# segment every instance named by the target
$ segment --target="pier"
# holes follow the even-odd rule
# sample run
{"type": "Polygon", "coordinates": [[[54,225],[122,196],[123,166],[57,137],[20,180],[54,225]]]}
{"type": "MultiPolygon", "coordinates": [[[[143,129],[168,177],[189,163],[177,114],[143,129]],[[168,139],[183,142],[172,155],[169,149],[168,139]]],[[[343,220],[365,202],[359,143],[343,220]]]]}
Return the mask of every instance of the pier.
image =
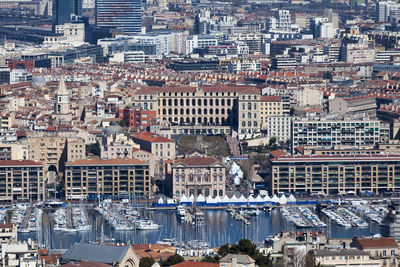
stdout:
{"type": "Polygon", "coordinates": [[[243,216],[244,215],[239,214],[236,210],[231,207],[230,206],[229,210],[232,215],[236,220],[240,220],[244,222],[246,225],[250,225],[250,221],[243,216]]]}

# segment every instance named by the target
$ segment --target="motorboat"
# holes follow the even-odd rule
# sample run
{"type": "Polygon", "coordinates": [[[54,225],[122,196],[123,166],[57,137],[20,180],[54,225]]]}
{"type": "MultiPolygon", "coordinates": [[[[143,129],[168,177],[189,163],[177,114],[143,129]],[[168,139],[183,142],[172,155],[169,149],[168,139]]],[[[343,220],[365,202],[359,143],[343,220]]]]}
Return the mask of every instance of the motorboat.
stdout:
{"type": "Polygon", "coordinates": [[[141,230],[156,230],[160,228],[160,225],[156,224],[152,221],[148,220],[141,220],[137,222],[136,229],[141,230]]]}

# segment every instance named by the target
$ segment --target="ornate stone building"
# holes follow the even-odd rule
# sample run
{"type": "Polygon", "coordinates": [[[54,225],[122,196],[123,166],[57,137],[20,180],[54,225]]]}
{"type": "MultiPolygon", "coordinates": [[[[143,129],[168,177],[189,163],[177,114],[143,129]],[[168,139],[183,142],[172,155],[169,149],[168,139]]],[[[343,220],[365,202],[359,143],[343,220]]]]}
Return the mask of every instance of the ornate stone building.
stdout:
{"type": "Polygon", "coordinates": [[[217,85],[213,86],[185,87],[146,87],[137,91],[133,99],[134,104],[140,106],[145,109],[157,111],[158,118],[163,122],[168,122],[172,129],[172,134],[226,134],[230,133],[232,129],[243,135],[259,133],[261,119],[259,115],[260,105],[260,90],[256,87],[248,86],[226,85],[217,85]]]}

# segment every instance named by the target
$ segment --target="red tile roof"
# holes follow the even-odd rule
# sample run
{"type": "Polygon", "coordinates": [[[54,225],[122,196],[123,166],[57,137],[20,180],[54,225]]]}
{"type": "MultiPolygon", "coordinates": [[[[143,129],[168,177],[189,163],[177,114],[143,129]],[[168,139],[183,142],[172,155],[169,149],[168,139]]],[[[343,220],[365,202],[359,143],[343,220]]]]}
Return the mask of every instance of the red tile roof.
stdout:
{"type": "Polygon", "coordinates": [[[31,160],[0,160],[0,166],[43,166],[43,164],[44,163],[31,160]]]}
{"type": "Polygon", "coordinates": [[[209,166],[220,162],[216,159],[211,157],[199,157],[195,156],[197,157],[190,157],[177,160],[174,163],[174,165],[181,164],[181,163],[189,167],[192,166],[209,166]]]}
{"type": "Polygon", "coordinates": [[[66,166],[77,166],[96,165],[140,165],[147,164],[146,162],[136,159],[105,159],[96,158],[92,159],[82,159],[74,161],[66,162],[66,166]]]}
{"type": "Polygon", "coordinates": [[[186,261],[170,266],[177,267],[219,267],[219,263],[200,262],[198,262],[200,261],[186,261]]]}
{"type": "Polygon", "coordinates": [[[138,139],[143,140],[149,142],[171,142],[173,143],[174,141],[170,139],[160,136],[154,133],[148,132],[144,132],[137,134],[132,137],[138,139]]]}
{"type": "Polygon", "coordinates": [[[261,96],[261,102],[279,102],[281,101],[281,97],[279,96],[270,96],[265,95],[261,96]]]}
{"type": "Polygon", "coordinates": [[[399,246],[393,237],[389,237],[387,238],[358,238],[356,242],[358,242],[360,249],[378,248],[397,247],[399,246]]]}

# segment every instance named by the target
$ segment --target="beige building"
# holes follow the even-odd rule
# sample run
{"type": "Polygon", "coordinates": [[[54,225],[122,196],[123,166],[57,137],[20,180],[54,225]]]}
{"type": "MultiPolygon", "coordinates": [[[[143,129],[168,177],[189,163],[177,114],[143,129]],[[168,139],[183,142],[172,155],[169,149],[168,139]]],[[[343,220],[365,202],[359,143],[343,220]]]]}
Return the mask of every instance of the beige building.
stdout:
{"type": "Polygon", "coordinates": [[[45,173],[49,170],[58,172],[63,171],[65,161],[71,161],[79,159],[86,159],[86,146],[84,140],[79,138],[72,138],[56,136],[44,136],[42,137],[28,137],[27,142],[29,150],[29,159],[33,160],[37,160],[43,162],[45,173]]]}
{"type": "Polygon", "coordinates": [[[248,86],[226,85],[215,85],[213,86],[189,87],[146,87],[136,92],[133,101],[135,105],[139,105],[146,110],[150,110],[157,111],[158,116],[162,122],[168,122],[171,126],[173,134],[229,134],[232,129],[238,130],[239,134],[248,134],[259,133],[261,119],[259,115],[260,91],[257,87],[248,86]]]}
{"type": "Polygon", "coordinates": [[[154,175],[157,170],[155,170],[156,166],[156,162],[154,154],[151,153],[147,151],[135,148],[132,148],[132,157],[133,159],[137,159],[148,163],[149,164],[150,174],[151,177],[154,177],[154,175]]]}
{"type": "Polygon", "coordinates": [[[192,195],[197,196],[201,195],[205,197],[212,196],[212,197],[223,196],[225,195],[226,178],[226,170],[224,165],[214,158],[208,157],[188,157],[190,158],[185,158],[175,161],[172,167],[172,189],[173,197],[177,199],[181,198],[184,195],[188,197],[192,195]]]}
{"type": "Polygon", "coordinates": [[[359,97],[352,97],[346,98],[340,97],[336,97],[332,100],[329,101],[329,113],[336,113],[344,115],[345,114],[364,114],[370,117],[375,117],[377,108],[376,98],[372,96],[363,96],[359,97]]]}
{"type": "Polygon", "coordinates": [[[266,126],[268,123],[268,118],[271,117],[278,117],[283,116],[283,103],[280,96],[270,96],[264,95],[260,97],[260,111],[261,123],[261,127],[266,126]]]}
{"type": "Polygon", "coordinates": [[[95,159],[85,159],[68,162],[65,164],[66,168],[65,173],[65,196],[67,200],[78,199],[96,199],[99,194],[105,197],[110,196],[128,197],[130,194],[150,196],[151,192],[151,187],[149,163],[135,159],[112,159],[104,160],[97,158],[95,159]]]}
{"type": "Polygon", "coordinates": [[[29,152],[28,147],[26,144],[18,143],[0,143],[0,160],[24,160],[28,159],[28,156],[29,152]]]}
{"type": "Polygon", "coordinates": [[[15,224],[7,223],[5,224],[0,224],[0,244],[7,243],[11,241],[16,241],[17,239],[17,225],[15,224]]]}
{"type": "Polygon", "coordinates": [[[45,196],[46,179],[44,177],[43,163],[29,160],[2,160],[0,163],[0,182],[0,201],[15,201],[44,200],[45,196]]]}
{"type": "Polygon", "coordinates": [[[176,153],[175,142],[172,140],[158,135],[153,133],[148,132],[144,132],[135,135],[132,137],[135,142],[140,145],[140,149],[147,151],[151,153],[155,156],[155,161],[166,160],[172,160],[176,158],[176,153]]]}
{"type": "Polygon", "coordinates": [[[380,260],[383,266],[390,267],[395,267],[399,266],[399,246],[394,238],[389,237],[387,238],[356,238],[352,245],[361,250],[369,253],[372,258],[380,260]]]}
{"type": "Polygon", "coordinates": [[[359,250],[354,249],[346,250],[343,249],[339,250],[327,250],[315,250],[314,252],[316,259],[316,265],[320,264],[320,266],[325,267],[339,266],[354,267],[383,267],[380,261],[370,257],[369,253],[359,250]]]}

